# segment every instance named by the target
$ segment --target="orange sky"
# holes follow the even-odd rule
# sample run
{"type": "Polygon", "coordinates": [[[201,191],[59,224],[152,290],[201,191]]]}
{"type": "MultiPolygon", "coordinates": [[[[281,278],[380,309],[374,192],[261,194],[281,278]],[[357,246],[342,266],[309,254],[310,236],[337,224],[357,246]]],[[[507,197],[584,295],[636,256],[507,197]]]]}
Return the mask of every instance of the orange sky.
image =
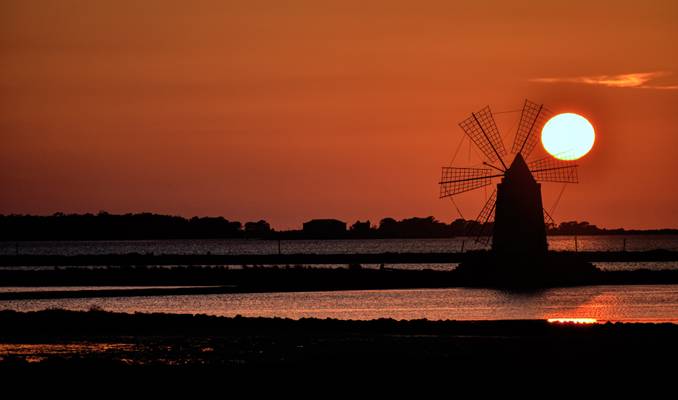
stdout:
{"type": "MultiPolygon", "coordinates": [[[[0,11],[0,213],[109,212],[115,213],[148,211],[184,215],[219,215],[242,221],[265,218],[278,229],[296,228],[309,218],[336,217],[347,221],[432,215],[446,222],[459,216],[448,200],[438,200],[439,167],[448,164],[463,135],[456,123],[488,103],[496,111],[520,108],[524,98],[545,103],[555,112],[578,112],[591,120],[598,133],[595,149],[579,162],[580,184],[568,186],[554,214],[556,220],[587,220],[602,226],[635,228],[678,227],[678,48],[678,1],[516,1],[506,2],[305,0],[189,1],[87,0],[69,1],[3,0],[0,11]]],[[[464,216],[473,219],[482,206],[483,190],[457,197],[464,216]]],[[[511,144],[517,113],[496,116],[507,144],[511,144]]],[[[460,167],[479,163],[465,145],[454,163],[460,167]]],[[[544,184],[544,205],[550,208],[561,186],[544,184]]]]}

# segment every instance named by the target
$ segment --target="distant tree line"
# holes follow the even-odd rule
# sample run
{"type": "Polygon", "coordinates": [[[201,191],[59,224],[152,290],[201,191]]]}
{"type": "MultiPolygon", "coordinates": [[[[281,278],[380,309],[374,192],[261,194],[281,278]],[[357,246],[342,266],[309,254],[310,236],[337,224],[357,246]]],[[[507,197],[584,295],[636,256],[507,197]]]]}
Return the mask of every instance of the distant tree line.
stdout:
{"type": "MultiPolygon", "coordinates": [[[[58,213],[48,216],[16,215],[0,215],[0,240],[8,241],[29,240],[131,240],[154,239],[219,239],[242,238],[277,239],[355,239],[378,238],[446,238],[458,236],[475,236],[492,232],[492,224],[483,225],[473,220],[457,219],[449,223],[439,221],[431,216],[422,218],[418,217],[402,219],[385,218],[375,225],[368,221],[357,221],[350,225],[335,219],[321,219],[304,222],[302,230],[274,231],[266,220],[246,222],[230,221],[222,217],[196,217],[190,218],[146,213],[115,215],[103,211],[96,214],[68,214],[58,213]]],[[[554,225],[547,225],[547,232],[552,235],[645,234],[678,234],[677,229],[645,230],[604,229],[586,222],[569,221],[554,225]]]]}
{"type": "Polygon", "coordinates": [[[152,239],[189,239],[193,238],[210,239],[242,238],[248,235],[259,236],[261,231],[270,231],[270,226],[265,221],[249,222],[244,225],[237,221],[230,221],[222,217],[194,217],[189,219],[181,217],[147,213],[116,215],[103,211],[96,214],[69,214],[57,213],[50,216],[10,215],[0,215],[0,240],[129,240],[152,239]]]}
{"type": "Polygon", "coordinates": [[[547,231],[549,235],[605,235],[628,234],[678,234],[678,229],[671,229],[667,228],[661,229],[639,230],[628,230],[621,228],[610,229],[606,228],[601,228],[586,221],[567,221],[556,225],[554,224],[547,225],[547,231]]]}

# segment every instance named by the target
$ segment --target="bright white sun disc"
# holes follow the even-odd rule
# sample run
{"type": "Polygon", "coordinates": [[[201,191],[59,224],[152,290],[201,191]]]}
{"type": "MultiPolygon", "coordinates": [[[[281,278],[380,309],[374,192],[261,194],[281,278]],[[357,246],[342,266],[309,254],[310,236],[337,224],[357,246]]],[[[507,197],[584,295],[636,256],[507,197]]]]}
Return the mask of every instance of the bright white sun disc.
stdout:
{"type": "Polygon", "coordinates": [[[571,113],[563,113],[555,116],[548,120],[542,130],[541,139],[544,149],[550,154],[559,159],[566,160],[576,160],[587,154],[591,149],[595,140],[595,135],[593,127],[587,119],[577,114],[571,113]]]}

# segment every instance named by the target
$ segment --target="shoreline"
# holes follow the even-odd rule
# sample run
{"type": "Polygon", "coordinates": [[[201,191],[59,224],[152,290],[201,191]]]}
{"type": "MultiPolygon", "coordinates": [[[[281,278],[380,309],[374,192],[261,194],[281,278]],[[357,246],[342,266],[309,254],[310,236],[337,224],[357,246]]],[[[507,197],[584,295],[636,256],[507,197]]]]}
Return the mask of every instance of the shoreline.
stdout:
{"type": "MultiPolygon", "coordinates": [[[[308,254],[247,254],[231,255],[209,254],[150,254],[130,253],[126,254],[74,255],[0,255],[0,267],[23,266],[119,266],[178,265],[275,265],[316,264],[387,264],[436,263],[461,263],[484,251],[466,251],[468,252],[392,253],[308,254]]],[[[560,257],[576,257],[584,261],[591,262],[678,261],[678,251],[666,250],[650,250],[646,251],[550,251],[549,254],[560,257]]]]}
{"type": "Polygon", "coordinates": [[[128,314],[99,311],[80,312],[59,310],[33,312],[0,311],[0,370],[20,369],[53,371],[65,369],[100,368],[152,370],[156,368],[234,370],[296,368],[346,368],[350,369],[395,368],[444,368],[450,370],[487,366],[491,362],[498,366],[555,367],[569,366],[587,368],[580,363],[595,354],[595,368],[621,368],[633,361],[637,367],[662,369],[660,360],[678,356],[678,325],[665,323],[613,323],[582,325],[550,323],[542,320],[448,321],[378,319],[369,321],[226,317],[178,314],[128,314]]]}

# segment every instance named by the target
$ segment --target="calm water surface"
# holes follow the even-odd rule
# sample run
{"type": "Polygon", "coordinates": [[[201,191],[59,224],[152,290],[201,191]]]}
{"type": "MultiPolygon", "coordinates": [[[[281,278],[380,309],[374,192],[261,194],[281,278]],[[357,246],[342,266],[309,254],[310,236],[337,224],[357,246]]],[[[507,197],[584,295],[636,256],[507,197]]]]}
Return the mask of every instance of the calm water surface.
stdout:
{"type": "MultiPolygon", "coordinates": [[[[678,323],[678,285],[597,286],[552,289],[528,294],[519,294],[486,289],[389,290],[291,293],[237,294],[38,300],[0,301],[0,309],[31,311],[57,307],[76,310],[86,310],[93,306],[112,311],[129,312],[154,312],[298,318],[307,317],[353,319],[391,318],[400,319],[426,318],[433,320],[451,319],[464,320],[505,319],[594,318],[603,321],[661,321],[678,323]]],[[[0,254],[120,254],[129,253],[180,254],[273,254],[278,252],[278,242],[261,240],[162,240],[158,241],[122,241],[0,242],[0,254]]],[[[281,253],[316,253],[446,252],[483,247],[468,238],[444,239],[305,240],[283,241],[280,245],[281,253]]],[[[659,249],[678,250],[678,235],[628,235],[576,237],[578,250],[611,251],[625,249],[632,251],[659,249]]],[[[678,269],[678,262],[643,262],[639,263],[595,263],[599,268],[607,270],[657,269],[678,269]]],[[[574,237],[549,237],[549,247],[554,250],[575,250],[574,237]]],[[[390,268],[450,270],[457,264],[393,264],[390,268]]],[[[3,291],[24,291],[28,288],[7,288],[3,291]]],[[[78,287],[73,290],[98,289],[103,287],[78,287]]],[[[318,267],[337,267],[336,264],[318,267]]],[[[71,288],[52,288],[62,290],[71,288]]]]}
{"type": "MultiPolygon", "coordinates": [[[[248,240],[230,239],[228,240],[163,240],[141,241],[84,241],[0,242],[0,254],[72,255],[83,254],[125,254],[129,253],[158,254],[277,254],[279,242],[267,240],[248,240]]],[[[454,238],[450,239],[379,239],[357,240],[299,240],[281,241],[280,251],[285,254],[339,254],[362,253],[407,252],[450,252],[473,249],[486,247],[475,242],[473,238],[454,238]]],[[[576,242],[578,250],[605,251],[621,250],[625,246],[628,251],[638,251],[658,249],[678,250],[678,235],[632,235],[612,236],[578,236],[576,242]]],[[[596,266],[604,270],[665,269],[678,269],[678,262],[621,262],[619,263],[596,263],[596,266]]],[[[549,241],[549,248],[555,250],[575,250],[575,238],[568,236],[550,236],[549,241]]],[[[456,268],[457,264],[388,264],[388,268],[450,270],[456,268]]],[[[7,267],[11,269],[42,269],[51,267],[7,267]]],[[[314,265],[314,266],[335,268],[343,265],[314,265]]],[[[367,268],[378,268],[378,265],[363,265],[367,268]]]]}
{"type": "Polygon", "coordinates": [[[595,286],[552,289],[530,293],[513,293],[496,290],[459,288],[450,289],[393,290],[277,293],[199,295],[42,300],[0,301],[0,309],[12,309],[22,311],[34,311],[49,308],[61,308],[75,310],[85,310],[96,306],[109,311],[124,312],[150,312],[204,314],[223,316],[282,317],[295,319],[309,317],[365,320],[378,318],[448,320],[533,319],[564,318],[592,318],[603,321],[646,322],[667,322],[678,323],[678,285],[633,285],[629,286],[595,286]]]}

